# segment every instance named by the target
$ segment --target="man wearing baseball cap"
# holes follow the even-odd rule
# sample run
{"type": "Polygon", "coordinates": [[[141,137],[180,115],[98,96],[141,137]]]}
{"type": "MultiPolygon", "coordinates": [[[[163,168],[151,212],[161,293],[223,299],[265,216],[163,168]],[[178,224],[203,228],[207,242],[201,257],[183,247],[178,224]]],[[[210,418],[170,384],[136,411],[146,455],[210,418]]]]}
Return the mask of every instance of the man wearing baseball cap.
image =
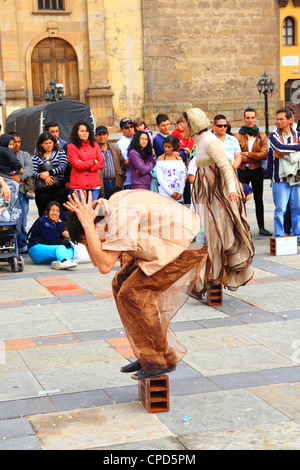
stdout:
{"type": "Polygon", "coordinates": [[[116,144],[121,151],[125,162],[126,170],[126,179],[124,183],[124,189],[131,189],[131,176],[129,167],[127,151],[131,141],[134,134],[134,121],[130,118],[123,118],[120,122],[120,128],[123,135],[116,144]]]}
{"type": "Polygon", "coordinates": [[[111,191],[114,186],[123,186],[125,179],[126,169],[124,159],[121,151],[116,144],[110,143],[108,142],[109,136],[108,130],[106,126],[101,125],[96,128],[95,135],[98,144],[102,152],[104,160],[104,168],[102,169],[100,174],[101,182],[100,196],[108,199],[111,191]]]}

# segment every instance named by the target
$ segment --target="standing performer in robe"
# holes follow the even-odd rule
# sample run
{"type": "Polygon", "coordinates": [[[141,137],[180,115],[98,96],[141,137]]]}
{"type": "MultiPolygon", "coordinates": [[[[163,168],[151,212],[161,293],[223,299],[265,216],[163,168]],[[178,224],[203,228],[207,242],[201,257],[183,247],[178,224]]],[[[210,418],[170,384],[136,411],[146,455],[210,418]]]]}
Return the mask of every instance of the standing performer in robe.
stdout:
{"type": "MultiPolygon", "coordinates": [[[[249,226],[246,219],[245,196],[242,185],[239,181],[231,164],[227,157],[222,144],[209,129],[210,122],[205,113],[198,108],[192,108],[183,113],[185,137],[193,137],[195,142],[196,154],[189,166],[189,173],[194,173],[192,197],[195,209],[200,215],[208,245],[208,257],[204,282],[205,290],[213,285],[222,283],[227,288],[233,291],[247,283],[253,276],[253,270],[251,266],[254,250],[249,226]],[[195,171],[191,170],[195,166],[195,171]]],[[[197,286],[198,298],[202,298],[202,293],[197,286]]],[[[197,294],[193,290],[193,297],[197,294]]]]}
{"type": "Polygon", "coordinates": [[[141,189],[118,191],[107,200],[101,198],[94,208],[91,197],[86,204],[85,197],[81,197],[81,202],[75,193],[65,206],[70,210],[68,228],[71,240],[75,243],[84,243],[92,261],[102,274],[110,272],[122,252],[126,252],[133,258],[118,270],[112,282],[112,288],[117,308],[127,336],[137,360],[121,368],[121,372],[133,372],[132,379],[143,379],[157,376],[170,372],[182,358],[186,351],[184,346],[179,343],[169,327],[170,321],[189,296],[197,279],[200,284],[204,272],[208,248],[192,243],[200,228],[199,216],[172,199],[153,192],[141,189]],[[99,223],[96,217],[100,208],[103,214],[102,219],[99,223]]]}

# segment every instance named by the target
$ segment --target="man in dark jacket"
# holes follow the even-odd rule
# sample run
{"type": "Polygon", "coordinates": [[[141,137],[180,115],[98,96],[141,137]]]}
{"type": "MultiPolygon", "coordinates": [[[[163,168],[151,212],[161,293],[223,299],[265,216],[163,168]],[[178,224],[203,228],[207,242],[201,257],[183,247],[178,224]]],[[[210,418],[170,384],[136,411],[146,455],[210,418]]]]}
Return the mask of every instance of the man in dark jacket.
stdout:
{"type": "Polygon", "coordinates": [[[244,120],[245,124],[235,136],[238,140],[241,148],[242,162],[237,171],[239,179],[242,183],[251,184],[253,191],[256,212],[256,216],[259,229],[259,234],[265,236],[270,236],[273,234],[265,229],[264,222],[263,188],[263,179],[262,160],[266,159],[268,155],[268,148],[267,137],[265,133],[260,131],[256,124],[257,118],[255,109],[247,108],[244,112],[244,120]]]}

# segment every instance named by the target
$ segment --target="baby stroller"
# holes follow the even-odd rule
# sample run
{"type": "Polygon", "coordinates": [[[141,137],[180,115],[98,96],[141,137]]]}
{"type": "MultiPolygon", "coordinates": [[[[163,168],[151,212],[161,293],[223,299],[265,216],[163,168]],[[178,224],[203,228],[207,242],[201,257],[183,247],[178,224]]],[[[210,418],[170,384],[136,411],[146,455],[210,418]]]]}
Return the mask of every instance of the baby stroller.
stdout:
{"type": "Polygon", "coordinates": [[[0,262],[8,262],[13,272],[22,272],[24,269],[24,260],[22,256],[19,256],[17,241],[17,237],[20,232],[21,216],[21,208],[18,197],[19,191],[19,185],[11,179],[4,179],[9,188],[11,193],[9,200],[5,202],[4,197],[0,196],[0,262]]]}

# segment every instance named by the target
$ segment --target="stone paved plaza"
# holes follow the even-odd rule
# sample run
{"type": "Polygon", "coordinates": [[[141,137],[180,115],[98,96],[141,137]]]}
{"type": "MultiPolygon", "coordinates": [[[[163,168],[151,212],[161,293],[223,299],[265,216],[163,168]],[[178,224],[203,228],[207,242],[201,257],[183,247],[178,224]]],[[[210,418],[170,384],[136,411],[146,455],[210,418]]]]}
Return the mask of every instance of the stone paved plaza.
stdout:
{"type": "MultiPolygon", "coordinates": [[[[185,358],[170,375],[170,412],[148,413],[139,399],[137,382],[119,370],[133,356],[123,330],[111,292],[111,281],[117,267],[107,275],[102,275],[89,263],[80,264],[75,271],[54,271],[48,266],[37,266],[25,255],[25,270],[19,273],[12,273],[8,264],[0,264],[0,449],[87,450],[156,450],[269,449],[300,449],[300,246],[297,255],[270,256],[269,238],[258,237],[253,198],[246,207],[256,250],[253,264],[255,275],[251,282],[234,293],[224,292],[223,305],[213,307],[190,298],[170,325],[187,349],[185,358]]],[[[266,228],[273,231],[273,204],[269,181],[265,180],[264,196],[266,228]]],[[[37,216],[36,204],[31,200],[28,226],[32,224],[37,216]]]]}

